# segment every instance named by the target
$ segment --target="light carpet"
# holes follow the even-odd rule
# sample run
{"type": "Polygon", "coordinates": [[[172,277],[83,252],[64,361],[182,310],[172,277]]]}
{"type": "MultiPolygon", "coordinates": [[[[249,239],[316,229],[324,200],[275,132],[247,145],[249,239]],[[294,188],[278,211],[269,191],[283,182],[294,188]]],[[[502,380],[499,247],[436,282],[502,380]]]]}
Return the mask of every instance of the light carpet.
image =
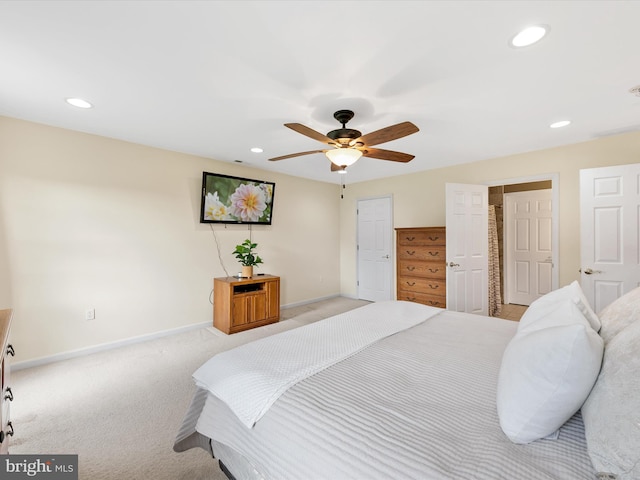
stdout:
{"type": "Polygon", "coordinates": [[[15,400],[11,406],[11,416],[15,429],[10,454],[79,454],[79,478],[85,480],[127,479],[132,480],[226,480],[217,463],[202,448],[176,454],[172,449],[174,439],[195,389],[191,374],[214,354],[262,337],[301,326],[370,303],[366,301],[338,297],[283,310],[280,322],[227,336],[212,327],[203,328],[68,360],[14,372],[11,378],[15,400]]]}

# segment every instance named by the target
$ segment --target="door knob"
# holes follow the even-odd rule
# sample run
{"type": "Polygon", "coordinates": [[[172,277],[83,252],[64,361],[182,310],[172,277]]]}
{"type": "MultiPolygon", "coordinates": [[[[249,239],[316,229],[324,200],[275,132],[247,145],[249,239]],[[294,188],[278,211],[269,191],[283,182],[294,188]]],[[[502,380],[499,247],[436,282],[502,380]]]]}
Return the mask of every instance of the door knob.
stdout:
{"type": "Polygon", "coordinates": [[[456,263],[450,262],[449,265],[451,267],[455,267],[460,266],[460,265],[456,263]]]}
{"type": "MultiPolygon", "coordinates": [[[[587,274],[585,275],[598,274],[603,272],[599,270],[593,270],[590,268],[586,268],[583,273],[587,274]]],[[[582,272],[582,269],[579,271],[582,272]]]]}

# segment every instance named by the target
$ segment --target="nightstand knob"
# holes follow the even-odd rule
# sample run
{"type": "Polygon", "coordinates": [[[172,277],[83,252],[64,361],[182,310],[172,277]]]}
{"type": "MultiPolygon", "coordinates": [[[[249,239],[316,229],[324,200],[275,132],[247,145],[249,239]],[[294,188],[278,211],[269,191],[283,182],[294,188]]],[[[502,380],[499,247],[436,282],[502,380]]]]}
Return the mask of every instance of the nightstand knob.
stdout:
{"type": "Polygon", "coordinates": [[[8,431],[7,434],[8,436],[12,436],[14,435],[14,431],[13,427],[12,422],[8,422],[7,425],[10,429],[9,433],[8,431]]]}
{"type": "Polygon", "coordinates": [[[13,401],[14,397],[12,391],[10,387],[7,387],[5,390],[6,393],[4,397],[5,400],[13,401]]]}
{"type": "Polygon", "coordinates": [[[15,351],[12,345],[10,343],[7,347],[6,353],[12,356],[15,356],[15,351]]]}

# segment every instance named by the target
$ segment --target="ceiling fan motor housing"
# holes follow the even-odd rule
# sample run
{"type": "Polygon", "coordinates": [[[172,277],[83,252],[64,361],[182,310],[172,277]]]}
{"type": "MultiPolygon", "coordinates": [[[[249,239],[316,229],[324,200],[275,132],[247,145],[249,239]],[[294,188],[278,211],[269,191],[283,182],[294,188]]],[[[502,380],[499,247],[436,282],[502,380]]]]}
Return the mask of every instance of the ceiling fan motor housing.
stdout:
{"type": "Polygon", "coordinates": [[[334,118],[341,123],[343,128],[330,131],[326,136],[344,146],[349,143],[349,141],[356,139],[362,136],[362,133],[358,130],[346,128],[346,123],[354,117],[354,112],[349,110],[340,110],[334,113],[334,118]]]}

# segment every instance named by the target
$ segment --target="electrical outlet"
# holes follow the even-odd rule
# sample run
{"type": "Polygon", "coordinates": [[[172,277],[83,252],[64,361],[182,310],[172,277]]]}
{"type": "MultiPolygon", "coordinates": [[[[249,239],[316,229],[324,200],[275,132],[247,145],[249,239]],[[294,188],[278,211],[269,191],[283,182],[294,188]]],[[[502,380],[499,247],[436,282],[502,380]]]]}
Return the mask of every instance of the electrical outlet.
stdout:
{"type": "Polygon", "coordinates": [[[88,320],[94,320],[95,318],[95,309],[93,308],[89,308],[91,309],[87,309],[85,313],[85,319],[88,320]]]}

